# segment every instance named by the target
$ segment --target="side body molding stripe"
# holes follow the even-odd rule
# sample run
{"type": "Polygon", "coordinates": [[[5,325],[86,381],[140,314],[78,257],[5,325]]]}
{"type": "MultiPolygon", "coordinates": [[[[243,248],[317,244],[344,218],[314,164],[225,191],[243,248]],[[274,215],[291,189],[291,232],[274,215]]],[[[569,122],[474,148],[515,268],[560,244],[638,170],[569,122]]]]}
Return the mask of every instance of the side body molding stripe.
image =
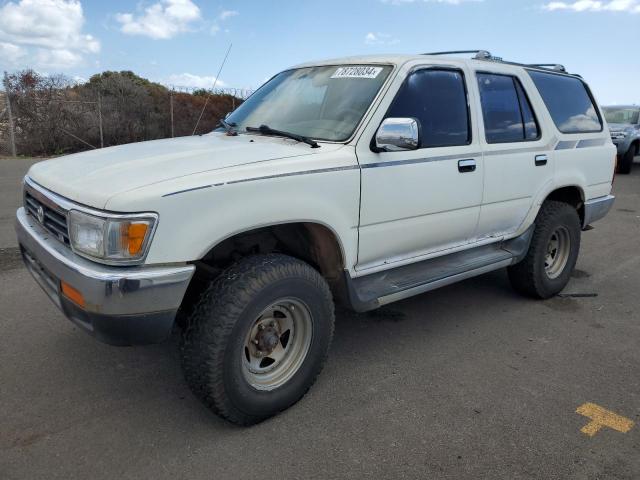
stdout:
{"type": "MultiPolygon", "coordinates": [[[[162,197],[167,197],[213,187],[243,183],[285,177],[317,174],[360,169],[383,168],[451,160],[458,160],[482,156],[482,152],[473,152],[466,154],[439,156],[405,160],[399,160],[347,166],[292,172],[235,180],[220,183],[204,185],[172,192],[162,195],[162,197]]],[[[605,144],[606,139],[588,139],[577,141],[559,141],[555,138],[548,144],[541,147],[531,147],[519,148],[490,152],[485,152],[484,156],[504,155],[531,152],[538,152],[547,151],[552,149],[559,150],[577,148],[585,148],[601,146],[605,144]]]]}

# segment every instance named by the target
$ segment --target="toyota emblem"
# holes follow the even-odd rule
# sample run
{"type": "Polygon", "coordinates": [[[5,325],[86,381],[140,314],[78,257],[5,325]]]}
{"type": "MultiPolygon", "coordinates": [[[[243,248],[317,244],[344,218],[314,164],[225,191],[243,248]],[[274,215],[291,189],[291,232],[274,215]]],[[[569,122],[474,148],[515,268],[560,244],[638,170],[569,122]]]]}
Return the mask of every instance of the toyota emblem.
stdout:
{"type": "Polygon", "coordinates": [[[37,219],[40,223],[44,223],[45,214],[44,211],[43,207],[41,205],[37,207],[36,214],[37,219]]]}

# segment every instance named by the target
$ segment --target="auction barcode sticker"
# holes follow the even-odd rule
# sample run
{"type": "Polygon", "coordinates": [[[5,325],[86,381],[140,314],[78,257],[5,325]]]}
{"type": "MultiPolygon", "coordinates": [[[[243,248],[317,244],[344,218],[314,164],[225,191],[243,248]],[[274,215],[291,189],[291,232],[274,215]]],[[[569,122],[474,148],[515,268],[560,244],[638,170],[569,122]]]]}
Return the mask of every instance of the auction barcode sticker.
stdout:
{"type": "Polygon", "coordinates": [[[339,67],[330,78],[363,78],[372,79],[376,78],[381,71],[382,71],[382,67],[364,66],[351,66],[347,67],[339,67]]]}

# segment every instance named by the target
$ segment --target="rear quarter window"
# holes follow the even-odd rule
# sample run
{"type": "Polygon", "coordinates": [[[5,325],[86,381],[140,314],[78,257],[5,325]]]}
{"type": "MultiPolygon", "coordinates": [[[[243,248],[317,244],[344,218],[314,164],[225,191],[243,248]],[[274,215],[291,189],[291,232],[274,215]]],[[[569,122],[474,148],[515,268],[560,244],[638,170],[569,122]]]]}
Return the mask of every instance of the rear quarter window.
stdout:
{"type": "Polygon", "coordinates": [[[529,70],[529,74],[536,86],[556,126],[560,132],[569,134],[577,133],[601,132],[603,127],[602,121],[584,82],[577,78],[568,76],[529,70]]]}

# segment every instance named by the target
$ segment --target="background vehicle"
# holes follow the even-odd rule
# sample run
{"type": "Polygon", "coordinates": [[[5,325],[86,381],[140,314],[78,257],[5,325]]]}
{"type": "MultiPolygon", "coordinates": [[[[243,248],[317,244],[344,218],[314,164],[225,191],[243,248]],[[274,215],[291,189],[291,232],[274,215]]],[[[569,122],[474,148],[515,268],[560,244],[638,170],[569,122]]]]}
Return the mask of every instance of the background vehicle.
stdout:
{"type": "Polygon", "coordinates": [[[617,147],[618,155],[618,173],[625,174],[630,173],[633,163],[634,157],[640,154],[640,106],[630,106],[606,106],[602,108],[609,127],[612,140],[617,147]]]}
{"type": "Polygon", "coordinates": [[[240,424],[256,423],[292,405],[307,392],[324,364],[333,333],[333,300],[361,312],[506,266],[515,290],[533,298],[550,298],[566,286],[579,253],[581,230],[608,213],[614,199],[610,194],[616,152],[590,90],[581,78],[561,69],[501,62],[482,50],[471,60],[439,55],[354,57],[301,65],[276,75],[223,122],[223,127],[209,135],[128,145],[65,157],[33,166],[25,180],[25,207],[18,211],[17,233],[26,265],[41,286],[71,320],[102,340],[121,344],[158,342],[168,335],[177,316],[183,327],[182,358],[186,379],[194,393],[221,416],[240,424]]]}

